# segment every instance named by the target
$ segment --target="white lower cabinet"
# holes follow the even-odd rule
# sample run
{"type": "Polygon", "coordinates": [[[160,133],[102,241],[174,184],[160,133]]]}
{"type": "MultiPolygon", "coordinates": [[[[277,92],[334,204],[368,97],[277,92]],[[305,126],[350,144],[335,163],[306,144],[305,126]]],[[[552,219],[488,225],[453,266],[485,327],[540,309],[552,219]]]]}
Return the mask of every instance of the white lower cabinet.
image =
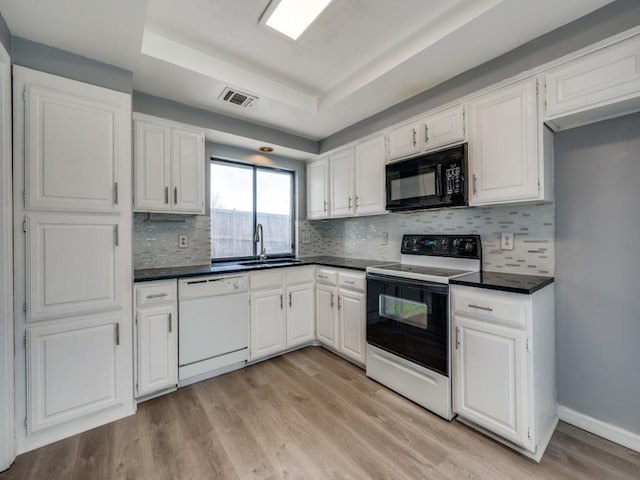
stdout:
{"type": "Polygon", "coordinates": [[[555,374],[554,307],[553,284],[529,295],[454,285],[451,289],[452,295],[453,407],[460,419],[506,443],[526,455],[539,461],[549,441],[557,422],[555,411],[555,374]]]}
{"type": "Polygon", "coordinates": [[[250,361],[256,360],[274,355],[286,350],[312,341],[315,337],[314,322],[314,293],[313,274],[314,268],[305,266],[286,269],[278,269],[267,272],[257,272],[250,275],[251,324],[250,333],[250,361]]]}
{"type": "Polygon", "coordinates": [[[134,293],[136,305],[135,317],[136,329],[136,397],[140,398],[154,396],[159,393],[175,390],[178,382],[178,326],[177,303],[177,286],[176,279],[135,284],[134,293]]]}
{"type": "Polygon", "coordinates": [[[366,353],[365,349],[366,341],[366,282],[364,273],[319,267],[316,272],[316,322],[317,338],[322,344],[331,348],[342,355],[361,365],[365,365],[366,353]]]}

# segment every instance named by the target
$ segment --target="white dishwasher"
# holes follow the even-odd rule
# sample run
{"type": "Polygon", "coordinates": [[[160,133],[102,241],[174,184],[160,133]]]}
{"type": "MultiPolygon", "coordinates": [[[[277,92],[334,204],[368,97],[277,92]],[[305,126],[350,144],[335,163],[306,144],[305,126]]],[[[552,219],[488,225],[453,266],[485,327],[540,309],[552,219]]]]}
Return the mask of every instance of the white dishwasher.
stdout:
{"type": "Polygon", "coordinates": [[[223,373],[225,369],[246,361],[249,355],[248,347],[249,335],[249,299],[247,275],[200,277],[180,280],[178,289],[179,307],[179,386],[187,385],[223,373]]]}

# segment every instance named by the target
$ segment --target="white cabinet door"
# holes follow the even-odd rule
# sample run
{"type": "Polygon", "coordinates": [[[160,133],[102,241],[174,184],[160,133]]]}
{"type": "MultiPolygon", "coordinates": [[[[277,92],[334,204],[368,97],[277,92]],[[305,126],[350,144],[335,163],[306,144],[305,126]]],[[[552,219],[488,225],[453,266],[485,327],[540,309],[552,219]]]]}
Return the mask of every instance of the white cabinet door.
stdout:
{"type": "MultiPolygon", "coordinates": [[[[131,234],[127,228],[120,232],[119,218],[112,216],[68,215],[51,213],[47,214],[32,214],[27,216],[27,296],[28,300],[27,321],[34,321],[74,314],[121,308],[125,292],[131,285],[121,281],[127,276],[127,258],[131,251],[120,245],[121,235],[131,234]]],[[[126,237],[121,240],[126,245],[126,237]]]]}
{"type": "Polygon", "coordinates": [[[131,342],[120,343],[120,339],[128,337],[122,328],[122,312],[111,313],[80,318],[76,321],[35,326],[27,328],[27,376],[28,430],[29,434],[124,404],[132,393],[131,376],[124,372],[131,367],[131,342]]]}
{"type": "Polygon", "coordinates": [[[119,172],[119,165],[125,159],[130,158],[130,120],[127,109],[122,106],[122,94],[97,87],[51,76],[54,83],[46,87],[28,84],[24,87],[25,103],[24,144],[25,148],[26,192],[25,204],[27,209],[81,211],[119,211],[119,200],[127,201],[130,189],[128,172],[119,172]]]}
{"type": "Polygon", "coordinates": [[[637,37],[597,51],[550,70],[545,74],[546,96],[546,119],[559,126],[573,126],[630,112],[637,109],[640,89],[640,38],[637,37]]]}
{"type": "Polygon", "coordinates": [[[314,288],[313,284],[302,284],[287,287],[287,301],[288,305],[287,316],[287,348],[293,347],[313,340],[315,336],[315,309],[314,288]]]}
{"type": "Polygon", "coordinates": [[[354,179],[355,171],[354,152],[354,148],[348,148],[331,155],[330,160],[330,189],[331,193],[330,208],[331,216],[346,216],[353,215],[355,210],[354,179]]]}
{"type": "Polygon", "coordinates": [[[381,135],[355,145],[355,191],[356,215],[364,215],[385,212],[386,199],[385,194],[385,137],[381,135]]]}
{"type": "Polygon", "coordinates": [[[337,291],[335,287],[318,284],[316,286],[316,331],[318,340],[323,343],[330,346],[337,347],[337,317],[336,313],[337,291]]]}
{"type": "Polygon", "coordinates": [[[340,289],[339,296],[339,331],[340,345],[339,350],[343,353],[361,364],[365,364],[366,324],[366,296],[364,293],[340,289]]]}
{"type": "Polygon", "coordinates": [[[516,444],[526,446],[526,407],[525,402],[526,384],[526,335],[524,331],[470,319],[456,315],[455,322],[457,343],[455,343],[453,376],[455,384],[454,393],[454,410],[462,416],[516,444]]]}
{"type": "Polygon", "coordinates": [[[262,358],[279,352],[285,349],[286,345],[286,324],[284,298],[284,293],[282,288],[276,289],[251,292],[251,350],[250,354],[251,360],[262,358]]]}
{"type": "Polygon", "coordinates": [[[307,165],[307,219],[314,219],[325,218],[329,216],[329,160],[327,158],[315,161],[307,165]]]}
{"type": "Polygon", "coordinates": [[[424,125],[424,144],[426,150],[432,150],[457,143],[463,142],[465,138],[464,111],[464,107],[460,105],[433,115],[426,118],[424,125]]]}
{"type": "Polygon", "coordinates": [[[176,128],[172,128],[171,148],[172,152],[172,193],[172,210],[178,212],[204,214],[204,170],[204,134],[197,132],[176,128]]]}
{"type": "Polygon", "coordinates": [[[470,205],[517,202],[536,199],[539,195],[537,95],[536,96],[536,79],[529,79],[484,95],[469,103],[470,119],[469,163],[471,175],[471,188],[470,205]]]}
{"type": "Polygon", "coordinates": [[[174,306],[168,306],[142,309],[138,311],[136,319],[137,327],[137,397],[139,397],[177,385],[178,379],[178,358],[177,317],[174,306]]]}
{"type": "Polygon", "coordinates": [[[401,126],[393,130],[389,134],[389,160],[397,159],[409,156],[420,152],[422,147],[419,137],[419,133],[423,124],[422,120],[411,124],[401,126]]]}
{"type": "Polygon", "coordinates": [[[168,126],[141,120],[135,120],[134,143],[134,210],[149,211],[171,211],[170,199],[171,179],[171,130],[168,126]]]}

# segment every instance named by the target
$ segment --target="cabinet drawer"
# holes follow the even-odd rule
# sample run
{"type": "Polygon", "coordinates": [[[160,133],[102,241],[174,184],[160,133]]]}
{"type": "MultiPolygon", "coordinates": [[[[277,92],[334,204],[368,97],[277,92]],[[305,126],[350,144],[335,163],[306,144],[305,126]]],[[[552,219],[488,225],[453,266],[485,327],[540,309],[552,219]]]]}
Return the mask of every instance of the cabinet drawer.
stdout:
{"type": "Polygon", "coordinates": [[[338,286],[342,288],[350,289],[359,291],[364,292],[366,289],[366,282],[364,274],[345,272],[339,272],[338,281],[338,286]]]}
{"type": "Polygon", "coordinates": [[[317,268],[315,275],[316,282],[327,285],[333,285],[333,286],[337,285],[338,275],[337,271],[321,268],[317,268]]]}
{"type": "Polygon", "coordinates": [[[314,276],[315,268],[306,266],[304,267],[297,267],[290,269],[286,269],[286,284],[290,285],[306,283],[312,283],[314,280],[314,276]]]}
{"type": "Polygon", "coordinates": [[[529,302],[527,298],[516,298],[521,295],[509,293],[495,293],[488,290],[455,287],[453,291],[453,309],[455,313],[464,314],[473,317],[486,319],[494,321],[494,322],[516,327],[525,328],[527,316],[527,309],[529,302]]]}
{"type": "Polygon", "coordinates": [[[158,282],[154,282],[140,286],[136,285],[136,303],[137,307],[141,307],[163,303],[172,303],[176,301],[176,280],[165,280],[158,282]]]}
{"type": "Polygon", "coordinates": [[[253,290],[259,289],[280,288],[284,287],[284,271],[280,270],[276,271],[255,273],[250,274],[250,289],[253,290]]]}

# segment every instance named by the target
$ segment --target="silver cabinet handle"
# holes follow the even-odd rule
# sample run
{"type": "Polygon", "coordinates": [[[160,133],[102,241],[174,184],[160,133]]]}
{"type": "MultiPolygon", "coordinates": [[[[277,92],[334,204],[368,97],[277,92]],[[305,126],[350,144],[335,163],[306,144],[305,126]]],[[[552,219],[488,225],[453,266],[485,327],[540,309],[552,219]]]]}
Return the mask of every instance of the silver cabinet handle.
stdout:
{"type": "Polygon", "coordinates": [[[166,293],[163,293],[159,294],[154,294],[146,295],[146,299],[151,299],[167,297],[169,295],[166,293]]]}
{"type": "Polygon", "coordinates": [[[456,327],[456,334],[455,332],[456,338],[456,350],[458,350],[460,345],[459,335],[460,331],[459,327],[456,327]]]}
{"type": "Polygon", "coordinates": [[[176,204],[177,206],[178,200],[178,187],[174,187],[174,204],[176,204]]]}
{"type": "Polygon", "coordinates": [[[428,143],[429,141],[429,137],[428,133],[429,129],[428,125],[425,123],[424,127],[425,133],[425,143],[428,143]]]}
{"type": "Polygon", "coordinates": [[[327,212],[328,207],[328,203],[326,200],[322,203],[324,203],[324,212],[327,212]]]}
{"type": "Polygon", "coordinates": [[[114,204],[117,205],[118,205],[118,182],[115,182],[114,187],[114,204]]]}
{"type": "Polygon", "coordinates": [[[331,299],[330,304],[331,308],[333,308],[335,304],[334,301],[334,293],[331,293],[331,299]]]}
{"type": "Polygon", "coordinates": [[[413,133],[413,146],[415,147],[417,144],[417,132],[415,128],[412,129],[413,133]]]}
{"type": "Polygon", "coordinates": [[[120,225],[116,224],[114,226],[114,244],[115,246],[119,246],[119,226],[120,225]]]}
{"type": "Polygon", "coordinates": [[[284,295],[280,294],[280,308],[283,309],[283,296],[284,295]]]}
{"type": "Polygon", "coordinates": [[[352,206],[352,198],[350,195],[348,198],[348,210],[351,210],[352,206]]]}
{"type": "Polygon", "coordinates": [[[356,284],[355,283],[354,281],[344,280],[344,283],[352,285],[356,284]]]}
{"type": "Polygon", "coordinates": [[[290,291],[288,295],[289,299],[289,307],[292,307],[292,294],[290,291]]]}
{"type": "Polygon", "coordinates": [[[168,329],[169,333],[172,333],[172,313],[169,313],[168,324],[168,329]]]}
{"type": "Polygon", "coordinates": [[[494,308],[481,306],[474,304],[468,304],[468,307],[482,310],[490,312],[492,312],[494,308]]]}
{"type": "Polygon", "coordinates": [[[338,296],[338,310],[341,310],[342,308],[342,297],[340,296],[338,296]]]}
{"type": "Polygon", "coordinates": [[[119,323],[116,323],[115,326],[115,336],[116,346],[119,346],[120,344],[120,328],[119,323]]]}
{"type": "Polygon", "coordinates": [[[357,194],[355,197],[355,204],[356,208],[359,207],[359,197],[357,194]]]}
{"type": "Polygon", "coordinates": [[[327,275],[318,274],[318,278],[326,279],[328,278],[327,275]]]}
{"type": "Polygon", "coordinates": [[[473,184],[473,194],[476,195],[477,193],[477,177],[474,173],[472,176],[473,184]]]}
{"type": "Polygon", "coordinates": [[[165,186],[165,204],[169,204],[169,187],[167,186],[165,186]]]}

